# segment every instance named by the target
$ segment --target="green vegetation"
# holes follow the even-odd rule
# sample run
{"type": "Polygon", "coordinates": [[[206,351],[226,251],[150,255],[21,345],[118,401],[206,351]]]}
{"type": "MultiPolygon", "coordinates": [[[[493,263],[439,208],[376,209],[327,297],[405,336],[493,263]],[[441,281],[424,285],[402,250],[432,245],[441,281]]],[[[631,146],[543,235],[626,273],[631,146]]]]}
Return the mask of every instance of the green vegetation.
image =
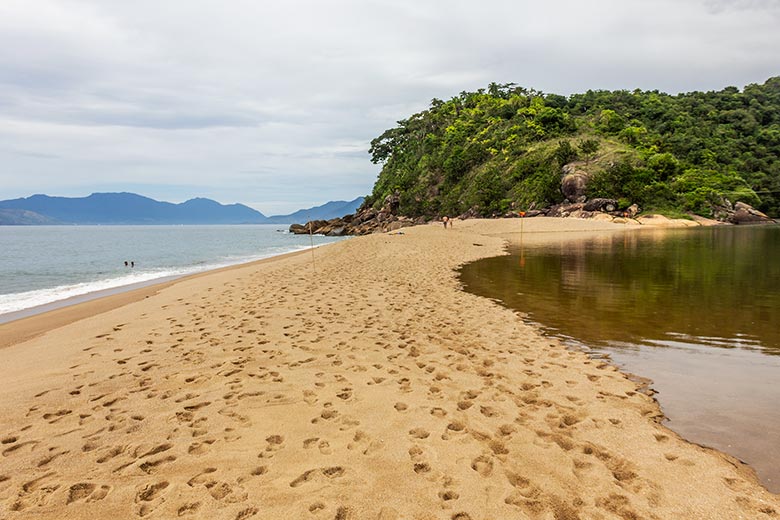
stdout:
{"type": "Polygon", "coordinates": [[[475,92],[465,92],[447,101],[434,99],[428,109],[404,120],[371,142],[372,161],[384,165],[367,203],[379,206],[387,195],[400,193],[400,213],[411,216],[465,213],[469,210],[481,215],[501,214],[511,209],[539,208],[562,202],[560,183],[564,164],[589,175],[587,196],[616,198],[623,207],[635,202],[645,209],[676,214],[688,212],[711,216],[713,206],[743,201],[771,215],[780,215],[780,76],[759,85],[748,85],[742,92],[731,86],[717,92],[698,92],[670,95],[654,91],[592,91],[565,97],[515,86],[492,84],[475,92]]]}

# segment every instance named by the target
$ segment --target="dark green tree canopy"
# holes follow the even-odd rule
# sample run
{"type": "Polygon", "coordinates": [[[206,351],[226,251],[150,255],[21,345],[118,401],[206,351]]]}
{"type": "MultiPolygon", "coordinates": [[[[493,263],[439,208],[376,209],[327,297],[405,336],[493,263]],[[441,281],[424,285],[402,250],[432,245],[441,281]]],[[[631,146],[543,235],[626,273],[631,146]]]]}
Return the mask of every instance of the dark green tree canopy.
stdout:
{"type": "Polygon", "coordinates": [[[713,205],[743,200],[774,216],[780,214],[780,76],[742,89],[727,87],[720,91],[671,95],[655,91],[591,91],[566,97],[508,84],[491,83],[486,89],[462,93],[449,100],[432,99],[429,109],[404,119],[371,142],[371,161],[384,165],[368,202],[379,204],[389,193],[401,193],[400,212],[409,215],[457,214],[471,210],[485,216],[512,208],[542,207],[562,201],[559,188],[563,165],[570,163],[590,175],[589,196],[607,196],[655,210],[688,211],[709,215],[713,205]]]}

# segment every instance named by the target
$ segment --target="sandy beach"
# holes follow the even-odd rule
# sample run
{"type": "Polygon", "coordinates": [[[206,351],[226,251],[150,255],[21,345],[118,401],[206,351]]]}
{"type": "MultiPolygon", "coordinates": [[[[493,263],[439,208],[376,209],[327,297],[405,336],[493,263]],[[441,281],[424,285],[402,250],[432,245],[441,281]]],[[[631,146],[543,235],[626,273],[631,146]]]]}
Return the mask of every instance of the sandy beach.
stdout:
{"type": "MultiPolygon", "coordinates": [[[[512,310],[460,290],[455,269],[468,261],[503,254],[506,236],[518,233],[518,220],[457,220],[452,230],[431,224],[343,241],[309,252],[217,271],[82,304],[0,326],[0,519],[200,518],[238,520],[253,518],[417,520],[430,519],[780,519],[780,498],[763,489],[748,466],[727,455],[689,443],[660,424],[660,406],[616,367],[570,350],[526,324],[512,310]]],[[[524,221],[525,241],[553,241],[587,233],[617,233],[629,226],[584,220],[535,218],[524,221]]]]}

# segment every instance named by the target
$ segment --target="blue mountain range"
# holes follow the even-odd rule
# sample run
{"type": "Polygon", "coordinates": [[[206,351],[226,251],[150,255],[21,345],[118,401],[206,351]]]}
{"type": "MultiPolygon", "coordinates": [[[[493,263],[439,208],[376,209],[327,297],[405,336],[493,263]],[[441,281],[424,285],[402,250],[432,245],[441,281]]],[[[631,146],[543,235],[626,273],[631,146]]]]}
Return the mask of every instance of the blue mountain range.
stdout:
{"type": "Polygon", "coordinates": [[[81,224],[245,224],[290,223],[312,219],[327,219],[352,213],[364,202],[362,197],[349,201],[333,201],[317,207],[301,210],[291,214],[267,217],[260,212],[242,204],[224,205],[208,198],[195,198],[179,204],[158,201],[135,193],[95,193],[81,198],[55,197],[39,194],[30,197],[0,201],[0,225],[81,224]]]}

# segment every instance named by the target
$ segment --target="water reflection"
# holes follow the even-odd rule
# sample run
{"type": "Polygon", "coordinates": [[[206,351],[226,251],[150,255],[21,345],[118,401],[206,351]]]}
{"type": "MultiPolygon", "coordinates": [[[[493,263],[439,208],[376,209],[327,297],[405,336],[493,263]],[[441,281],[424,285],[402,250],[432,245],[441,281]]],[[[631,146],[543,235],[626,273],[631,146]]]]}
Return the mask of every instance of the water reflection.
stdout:
{"type": "Polygon", "coordinates": [[[465,267],[461,276],[468,290],[502,300],[523,311],[552,331],[577,338],[591,345],[608,345],[626,342],[652,344],[684,337],[689,342],[728,348],[756,348],[767,354],[780,354],[780,329],[776,325],[780,310],[780,263],[774,260],[780,256],[780,227],[760,228],[718,228],[649,232],[632,232],[561,243],[555,246],[511,248],[512,256],[487,259],[465,267]]]}
{"type": "Polygon", "coordinates": [[[461,279],[468,291],[496,299],[524,313],[548,333],[591,348],[608,352],[619,365],[651,380],[671,427],[691,440],[719,448],[751,463],[771,491],[780,492],[780,374],[780,259],[780,226],[641,231],[563,241],[551,247],[515,243],[509,256],[487,259],[463,267],[461,279]]]}

